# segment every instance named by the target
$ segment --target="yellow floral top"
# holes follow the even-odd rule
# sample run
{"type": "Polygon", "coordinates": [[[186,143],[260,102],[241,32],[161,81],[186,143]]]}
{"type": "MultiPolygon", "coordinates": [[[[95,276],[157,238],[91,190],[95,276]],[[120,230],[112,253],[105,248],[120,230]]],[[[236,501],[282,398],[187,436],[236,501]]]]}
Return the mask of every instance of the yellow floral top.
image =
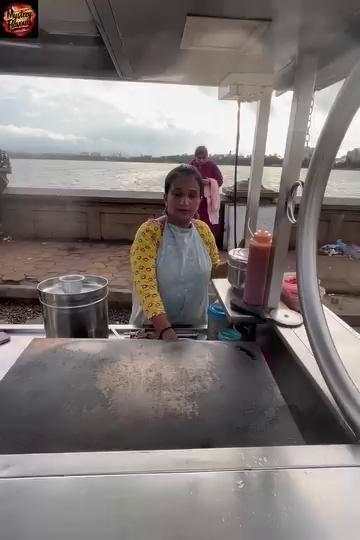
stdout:
{"type": "MultiPolygon", "coordinates": [[[[133,277],[133,285],[143,309],[145,315],[149,320],[158,315],[165,313],[164,306],[158,288],[156,272],[156,263],[162,235],[163,224],[155,220],[150,220],[141,225],[137,232],[136,236],[131,248],[130,256],[131,266],[133,277]]],[[[221,263],[215,239],[207,224],[199,220],[193,220],[193,223],[207,248],[212,264],[213,272],[221,263]]]]}

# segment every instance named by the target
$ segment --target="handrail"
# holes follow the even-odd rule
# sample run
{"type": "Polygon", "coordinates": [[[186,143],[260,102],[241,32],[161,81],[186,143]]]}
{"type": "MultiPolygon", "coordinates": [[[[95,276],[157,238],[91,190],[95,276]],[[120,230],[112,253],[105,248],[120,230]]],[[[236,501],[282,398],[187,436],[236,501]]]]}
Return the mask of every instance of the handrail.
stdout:
{"type": "Polygon", "coordinates": [[[316,263],[317,243],[317,229],[319,221],[322,201],[332,166],[339,148],[350,124],[360,105],[360,61],[345,81],[334,102],[321,133],[308,170],[301,202],[298,224],[297,266],[299,286],[299,293],[305,325],[310,343],[321,372],[339,407],[354,431],[358,440],[360,440],[360,392],[349,375],[336,349],[325,318],[321,303],[317,277],[316,263]]]}

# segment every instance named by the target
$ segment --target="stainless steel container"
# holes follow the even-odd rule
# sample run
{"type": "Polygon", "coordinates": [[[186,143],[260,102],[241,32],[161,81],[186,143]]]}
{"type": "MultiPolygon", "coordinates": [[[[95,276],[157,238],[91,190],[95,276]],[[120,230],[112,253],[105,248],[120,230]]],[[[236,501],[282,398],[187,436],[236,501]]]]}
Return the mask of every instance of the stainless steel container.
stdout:
{"type": "Polygon", "coordinates": [[[237,289],[242,290],[244,286],[246,277],[249,250],[246,248],[237,248],[233,249],[229,252],[228,265],[228,279],[231,285],[237,289]]]}
{"type": "Polygon", "coordinates": [[[42,305],[46,336],[64,338],[108,338],[108,280],[102,277],[94,276],[71,275],[47,279],[38,284],[39,299],[42,305]]]}

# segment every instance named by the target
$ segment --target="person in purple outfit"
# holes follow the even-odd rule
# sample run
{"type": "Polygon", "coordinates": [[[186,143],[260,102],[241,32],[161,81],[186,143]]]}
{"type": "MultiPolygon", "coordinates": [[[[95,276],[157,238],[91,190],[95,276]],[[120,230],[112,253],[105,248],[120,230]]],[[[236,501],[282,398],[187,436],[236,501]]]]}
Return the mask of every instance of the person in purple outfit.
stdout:
{"type": "MultiPolygon", "coordinates": [[[[219,188],[223,185],[223,177],[219,168],[213,160],[209,159],[208,152],[206,146],[198,146],[195,151],[194,157],[190,163],[193,166],[197,168],[203,179],[205,185],[209,184],[209,179],[212,178],[217,181],[219,188]]],[[[210,222],[206,198],[204,197],[201,201],[198,212],[200,220],[204,221],[210,228],[217,240],[218,238],[220,228],[218,224],[213,224],[210,222]]]]}

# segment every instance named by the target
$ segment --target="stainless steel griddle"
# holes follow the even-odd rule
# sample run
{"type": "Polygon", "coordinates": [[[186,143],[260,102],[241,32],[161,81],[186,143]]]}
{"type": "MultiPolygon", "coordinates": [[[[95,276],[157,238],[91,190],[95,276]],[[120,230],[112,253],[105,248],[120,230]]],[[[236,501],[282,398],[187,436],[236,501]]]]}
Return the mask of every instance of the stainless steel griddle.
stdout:
{"type": "Polygon", "coordinates": [[[257,346],[252,344],[228,344],[212,342],[182,341],[175,343],[133,340],[73,340],[35,339],[23,353],[0,384],[0,408],[3,412],[0,428],[0,453],[81,452],[111,450],[130,450],[303,444],[302,437],[257,346]]]}

